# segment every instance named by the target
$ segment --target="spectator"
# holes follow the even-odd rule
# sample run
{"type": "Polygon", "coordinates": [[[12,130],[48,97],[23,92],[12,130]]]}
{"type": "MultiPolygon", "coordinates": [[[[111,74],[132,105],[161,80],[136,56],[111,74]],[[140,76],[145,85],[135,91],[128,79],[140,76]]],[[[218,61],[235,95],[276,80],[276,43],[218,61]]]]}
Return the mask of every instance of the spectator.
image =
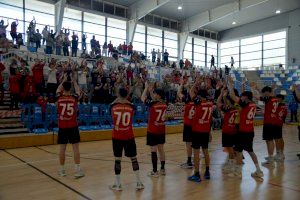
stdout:
{"type": "Polygon", "coordinates": [[[171,66],[171,68],[176,69],[176,62],[173,62],[171,66]]]}
{"type": "Polygon", "coordinates": [[[119,44],[118,48],[117,46],[118,54],[120,54],[121,55],[123,51],[122,46],[122,44],[119,44]]]}
{"type": "Polygon", "coordinates": [[[143,91],[143,82],[141,77],[140,76],[136,76],[134,79],[134,86],[132,92],[132,102],[135,103],[139,103],[141,102],[140,99],[142,95],[143,91]]]}
{"type": "Polygon", "coordinates": [[[36,46],[36,50],[41,47],[41,42],[42,36],[39,32],[39,29],[36,29],[36,33],[34,34],[36,46]]]}
{"type": "Polygon", "coordinates": [[[167,50],[166,48],[163,56],[164,60],[163,58],[164,64],[164,65],[168,65],[169,63],[168,59],[169,55],[169,52],[168,54],[167,50]]]}
{"type": "Polygon", "coordinates": [[[25,80],[24,93],[24,102],[27,103],[35,103],[36,101],[36,90],[33,78],[33,76],[27,76],[25,80]]]}
{"type": "Polygon", "coordinates": [[[95,52],[96,58],[100,58],[101,56],[101,47],[99,41],[97,41],[96,44],[95,48],[95,52]]]}
{"type": "Polygon", "coordinates": [[[62,44],[63,48],[63,55],[65,56],[69,56],[69,51],[70,41],[68,35],[65,34],[64,37],[63,42],[63,46],[62,44]]]}
{"type": "Polygon", "coordinates": [[[96,40],[94,34],[92,38],[90,41],[91,48],[92,52],[95,52],[96,44],[97,41],[96,40]]]}
{"type": "Polygon", "coordinates": [[[56,51],[56,55],[61,55],[61,51],[63,44],[63,33],[62,32],[58,35],[57,36],[55,40],[56,51]]]}
{"type": "Polygon", "coordinates": [[[291,115],[290,122],[292,123],[294,120],[295,118],[295,122],[298,122],[297,116],[298,104],[294,99],[289,103],[289,107],[288,105],[291,115]]]}
{"type": "Polygon", "coordinates": [[[45,63],[44,63],[40,60],[36,59],[35,62],[35,63],[32,68],[32,72],[34,81],[34,83],[37,93],[42,94],[40,93],[44,93],[44,82],[43,69],[45,65],[45,63]]]}
{"type": "Polygon", "coordinates": [[[133,81],[133,71],[130,65],[129,65],[126,70],[127,78],[127,84],[132,85],[133,81]]]}
{"type": "Polygon", "coordinates": [[[78,36],[74,33],[76,32],[73,32],[72,39],[72,44],[71,48],[72,52],[71,50],[72,56],[73,57],[77,57],[78,43],[78,36]]]}
{"type": "Polygon", "coordinates": [[[183,69],[185,62],[184,64],[183,60],[182,58],[179,62],[180,69],[183,69]]]}
{"type": "Polygon", "coordinates": [[[108,45],[108,55],[112,56],[114,48],[111,42],[111,40],[108,45]]]}
{"type": "Polygon", "coordinates": [[[48,54],[52,54],[53,50],[54,41],[53,38],[52,38],[50,33],[49,33],[46,39],[46,51],[45,49],[47,55],[48,54]]]}
{"type": "Polygon", "coordinates": [[[1,62],[0,63],[0,105],[3,105],[4,93],[4,84],[2,72],[6,69],[4,64],[1,62]]]}
{"type": "Polygon", "coordinates": [[[17,29],[18,23],[19,25],[17,18],[15,22],[14,20],[11,24],[11,29],[10,34],[12,38],[13,42],[13,44],[15,40],[17,45],[17,29]]]}
{"type": "Polygon", "coordinates": [[[49,64],[49,69],[47,81],[47,93],[48,97],[53,96],[57,95],[56,94],[56,91],[58,86],[57,75],[58,72],[57,67],[55,62],[56,62],[55,60],[51,60],[51,62],[49,64]]]}
{"type": "Polygon", "coordinates": [[[130,43],[128,46],[128,56],[131,56],[133,53],[133,46],[131,42],[130,43]]]}
{"type": "Polygon", "coordinates": [[[152,55],[152,63],[154,64],[156,60],[156,54],[157,54],[154,48],[153,49],[151,53],[152,55]]]}
{"type": "Polygon", "coordinates": [[[8,19],[7,21],[7,25],[4,25],[4,20],[1,20],[0,23],[0,38],[6,38],[6,29],[9,25],[8,19]]]}
{"type": "Polygon", "coordinates": [[[211,62],[210,71],[213,66],[216,70],[215,63],[215,59],[213,55],[211,55],[211,62]]]}
{"type": "Polygon", "coordinates": [[[87,37],[86,34],[82,34],[82,50],[85,51],[86,51],[86,41],[87,37]]]}
{"type": "Polygon", "coordinates": [[[24,45],[24,41],[23,40],[22,35],[20,32],[17,36],[17,44],[19,49],[21,45],[24,45]]]}
{"type": "Polygon", "coordinates": [[[15,109],[19,109],[18,105],[19,103],[19,94],[20,90],[19,85],[19,77],[13,72],[15,71],[11,71],[9,79],[9,87],[11,96],[10,109],[10,110],[14,110],[14,108],[15,106],[15,109]]]}
{"type": "MultiPolygon", "coordinates": [[[[159,60],[160,63],[162,58],[162,54],[159,49],[157,50],[157,60],[159,60]]],[[[157,61],[158,62],[158,61],[157,61]]]]}
{"type": "Polygon", "coordinates": [[[102,55],[107,57],[107,53],[108,47],[107,42],[104,42],[103,46],[102,49],[103,47],[102,55]]]}
{"type": "Polygon", "coordinates": [[[47,40],[49,32],[48,30],[48,26],[45,26],[42,32],[43,40],[42,44],[44,45],[46,40],[47,40]]]}
{"type": "Polygon", "coordinates": [[[89,75],[90,71],[89,73],[89,68],[88,68],[86,60],[83,60],[80,67],[79,66],[78,73],[78,84],[82,92],[86,94],[88,93],[88,81],[89,75]]]}
{"type": "Polygon", "coordinates": [[[186,58],[184,65],[185,69],[190,69],[188,68],[192,67],[192,63],[187,59],[186,58]]]}
{"type": "Polygon", "coordinates": [[[232,70],[234,67],[235,62],[232,56],[231,58],[231,63],[230,61],[231,65],[232,70]]]}
{"type": "Polygon", "coordinates": [[[23,94],[24,90],[25,82],[26,78],[29,76],[30,72],[31,71],[27,68],[26,63],[26,62],[22,60],[21,63],[21,64],[16,70],[16,74],[20,77],[19,81],[20,85],[20,92],[22,96],[24,96],[23,94]]]}
{"type": "Polygon", "coordinates": [[[114,47],[111,53],[113,58],[116,60],[118,60],[118,56],[119,54],[118,50],[114,47]]]}
{"type": "Polygon", "coordinates": [[[124,55],[128,55],[127,54],[128,47],[126,43],[124,42],[122,46],[123,53],[122,51],[123,56],[124,55]]]}
{"type": "Polygon", "coordinates": [[[40,95],[37,100],[37,104],[41,107],[42,115],[42,120],[45,121],[46,117],[46,111],[48,100],[47,96],[45,95],[40,95]]]}

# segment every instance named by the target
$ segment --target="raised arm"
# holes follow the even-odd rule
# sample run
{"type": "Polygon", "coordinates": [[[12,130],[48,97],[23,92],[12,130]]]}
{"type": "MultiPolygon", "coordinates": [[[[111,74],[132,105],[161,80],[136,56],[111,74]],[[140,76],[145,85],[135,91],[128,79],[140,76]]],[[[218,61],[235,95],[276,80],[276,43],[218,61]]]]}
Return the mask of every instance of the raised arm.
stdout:
{"type": "Polygon", "coordinates": [[[145,88],[141,97],[141,100],[144,104],[146,100],[148,95],[149,90],[149,86],[147,80],[145,83],[145,88]]]}
{"type": "Polygon", "coordinates": [[[182,101],[182,100],[184,96],[182,93],[183,89],[183,82],[185,81],[181,80],[181,83],[179,88],[177,92],[177,95],[180,101],[182,101]]]}
{"type": "Polygon", "coordinates": [[[236,96],[234,90],[233,83],[233,79],[231,78],[229,78],[229,84],[228,84],[230,92],[230,96],[233,101],[237,103],[239,102],[239,97],[236,96]]]}

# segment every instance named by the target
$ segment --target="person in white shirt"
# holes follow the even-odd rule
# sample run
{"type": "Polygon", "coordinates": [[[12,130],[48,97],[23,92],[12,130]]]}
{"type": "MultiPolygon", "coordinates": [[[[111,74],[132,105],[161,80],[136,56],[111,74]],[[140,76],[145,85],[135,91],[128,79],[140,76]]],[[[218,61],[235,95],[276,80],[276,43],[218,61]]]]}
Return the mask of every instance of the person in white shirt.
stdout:
{"type": "Polygon", "coordinates": [[[162,54],[158,48],[157,55],[157,60],[161,61],[162,54]]]}
{"type": "Polygon", "coordinates": [[[57,83],[58,83],[57,80],[57,75],[56,62],[55,60],[51,60],[51,62],[49,64],[47,83],[47,92],[48,96],[54,96],[56,95],[56,91],[58,86],[57,83]]]}

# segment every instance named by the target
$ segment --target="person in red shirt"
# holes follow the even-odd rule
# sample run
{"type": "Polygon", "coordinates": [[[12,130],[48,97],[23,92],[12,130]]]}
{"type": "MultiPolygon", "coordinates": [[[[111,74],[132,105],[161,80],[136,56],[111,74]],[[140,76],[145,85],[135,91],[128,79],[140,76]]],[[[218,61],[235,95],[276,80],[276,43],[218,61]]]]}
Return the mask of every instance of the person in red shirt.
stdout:
{"type": "Polygon", "coordinates": [[[111,104],[111,112],[114,126],[112,132],[112,139],[113,151],[115,158],[115,164],[114,171],[115,169],[116,180],[114,184],[110,188],[118,191],[122,190],[120,178],[121,170],[121,162],[123,151],[125,151],[125,156],[131,159],[133,171],[135,172],[137,184],[136,186],[136,190],[144,189],[144,186],[140,179],[139,170],[139,165],[136,157],[137,155],[136,145],[133,132],[132,123],[133,122],[134,106],[126,99],[128,95],[128,91],[124,88],[120,88],[118,94],[119,97],[111,104]]]}
{"type": "Polygon", "coordinates": [[[10,110],[14,110],[13,109],[15,105],[15,109],[19,109],[18,105],[19,103],[20,97],[19,92],[20,94],[19,79],[19,75],[18,77],[15,73],[11,73],[10,77],[9,78],[9,82],[11,98],[10,110]]]}
{"type": "Polygon", "coordinates": [[[206,89],[195,90],[193,86],[190,93],[191,98],[194,100],[195,108],[195,113],[193,117],[192,124],[192,146],[194,154],[194,174],[187,179],[190,181],[197,182],[201,182],[200,169],[200,147],[202,147],[202,151],[204,155],[206,168],[204,176],[206,180],[210,179],[209,164],[210,166],[210,159],[208,151],[208,144],[211,139],[211,130],[212,118],[213,104],[211,101],[207,101],[208,94],[206,89]]]}
{"type": "Polygon", "coordinates": [[[4,64],[0,62],[0,105],[3,105],[4,93],[4,86],[2,73],[5,69],[5,65],[4,64]]]}
{"type": "Polygon", "coordinates": [[[279,139],[275,139],[275,142],[277,153],[275,157],[275,160],[282,161],[285,159],[284,152],[284,141],[282,135],[283,125],[287,116],[288,112],[288,107],[284,102],[284,96],[280,94],[275,97],[278,99],[277,115],[276,120],[279,130],[278,129],[279,135],[279,139]]]}
{"type": "Polygon", "coordinates": [[[255,164],[256,170],[254,173],[251,173],[251,176],[255,178],[263,178],[263,173],[259,165],[257,157],[253,150],[254,128],[254,119],[256,111],[256,106],[253,100],[253,96],[252,92],[248,91],[244,91],[241,95],[241,97],[237,97],[234,91],[233,84],[233,80],[229,78],[230,97],[241,107],[239,115],[240,117],[239,124],[239,128],[236,137],[236,142],[234,147],[236,154],[236,166],[235,171],[228,175],[233,176],[237,176],[241,178],[242,176],[243,157],[242,152],[244,150],[248,152],[254,164],[255,164]]]}
{"type": "Polygon", "coordinates": [[[222,168],[225,172],[230,172],[233,170],[235,157],[233,148],[235,144],[235,139],[237,131],[236,124],[236,120],[239,114],[239,113],[236,107],[234,107],[234,101],[228,95],[228,91],[226,87],[222,87],[221,93],[217,101],[218,106],[222,111],[224,114],[223,122],[222,127],[222,147],[225,148],[228,153],[228,157],[229,159],[225,163],[222,168]]]}
{"type": "Polygon", "coordinates": [[[123,50],[122,54],[125,55],[127,55],[128,46],[127,46],[125,42],[124,42],[122,46],[122,50],[123,50]]]}
{"type": "Polygon", "coordinates": [[[148,122],[147,133],[147,143],[151,148],[151,154],[153,169],[148,175],[151,177],[158,177],[159,175],[157,168],[157,162],[158,158],[157,155],[157,151],[159,152],[161,165],[160,175],[166,175],[165,166],[165,153],[164,149],[165,139],[165,117],[167,106],[164,101],[165,95],[163,90],[158,88],[154,89],[154,86],[150,85],[146,82],[144,91],[141,97],[142,102],[144,102],[149,108],[148,122]],[[150,93],[150,99],[148,97],[150,93]]]}
{"type": "Polygon", "coordinates": [[[73,83],[75,90],[75,97],[71,93],[72,82],[67,81],[67,76],[65,76],[64,79],[60,85],[57,90],[57,95],[59,96],[57,102],[58,126],[59,129],[58,134],[57,142],[60,146],[59,159],[61,167],[59,171],[59,175],[63,177],[67,175],[64,168],[65,160],[65,153],[68,142],[72,144],[74,155],[75,168],[75,172],[74,177],[76,178],[80,178],[84,176],[84,174],[80,167],[80,157],[79,146],[80,138],[78,126],[77,122],[78,102],[77,98],[80,94],[80,89],[75,80],[73,83]]]}
{"type": "Polygon", "coordinates": [[[34,81],[32,76],[27,76],[25,80],[24,92],[25,98],[25,102],[28,103],[32,103],[36,101],[36,97],[37,97],[34,81]]]}
{"type": "Polygon", "coordinates": [[[40,60],[36,60],[36,61],[32,68],[32,72],[34,80],[36,91],[39,93],[43,93],[44,91],[43,92],[44,86],[44,80],[43,69],[45,65],[45,63],[44,63],[40,60]]]}
{"type": "Polygon", "coordinates": [[[112,42],[111,44],[111,40],[108,45],[108,55],[112,56],[113,48],[114,48],[112,42]]]}
{"type": "MultiPolygon", "coordinates": [[[[264,158],[266,159],[266,161],[261,163],[264,166],[274,167],[274,161],[275,159],[274,154],[275,144],[275,140],[279,140],[282,136],[282,132],[280,128],[276,122],[277,116],[278,100],[275,96],[271,87],[267,86],[261,90],[262,95],[261,96],[257,90],[256,91],[255,97],[259,100],[263,101],[265,105],[264,114],[263,136],[263,140],[265,140],[267,145],[268,157],[264,158]]],[[[283,159],[279,156],[281,155],[276,155],[276,160],[280,160],[283,159]]],[[[255,88],[252,89],[255,91],[255,88]]]]}
{"type": "Polygon", "coordinates": [[[128,50],[128,56],[131,56],[133,53],[133,46],[131,42],[130,43],[127,48],[128,50]]]}
{"type": "Polygon", "coordinates": [[[48,100],[47,95],[44,94],[44,96],[40,95],[42,96],[39,96],[36,103],[41,107],[42,115],[42,120],[45,121],[46,117],[46,111],[48,100]]]}

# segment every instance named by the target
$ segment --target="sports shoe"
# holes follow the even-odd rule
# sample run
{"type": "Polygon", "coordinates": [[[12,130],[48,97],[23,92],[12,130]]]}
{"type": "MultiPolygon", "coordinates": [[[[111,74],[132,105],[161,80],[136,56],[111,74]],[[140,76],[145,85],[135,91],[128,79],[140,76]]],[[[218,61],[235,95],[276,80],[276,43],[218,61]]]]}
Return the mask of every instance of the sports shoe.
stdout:
{"type": "Polygon", "coordinates": [[[144,186],[142,182],[137,182],[136,187],[137,192],[139,190],[145,189],[144,188],[144,186]]]}
{"type": "Polygon", "coordinates": [[[204,176],[206,180],[209,180],[210,178],[210,174],[209,170],[206,170],[204,176]]]}
{"type": "Polygon", "coordinates": [[[242,178],[242,171],[243,170],[239,169],[236,168],[232,170],[228,175],[230,177],[235,177],[242,178]]]}
{"type": "Polygon", "coordinates": [[[79,171],[75,172],[74,176],[76,179],[84,177],[85,175],[82,170],[77,170],[79,171]]]}
{"type": "Polygon", "coordinates": [[[284,154],[280,153],[281,154],[277,154],[274,156],[274,160],[278,162],[282,162],[286,159],[285,158],[284,154]]]}
{"type": "Polygon", "coordinates": [[[152,171],[148,173],[148,176],[151,177],[158,178],[159,177],[159,173],[157,172],[152,171]]]}
{"type": "Polygon", "coordinates": [[[165,176],[166,174],[166,170],[165,169],[161,169],[160,171],[160,175],[165,176]]]}
{"type": "Polygon", "coordinates": [[[64,169],[62,169],[58,171],[59,176],[64,177],[67,175],[64,169]]]}
{"type": "Polygon", "coordinates": [[[189,181],[197,182],[201,182],[201,180],[200,176],[197,176],[193,175],[189,177],[188,178],[189,181]]]}
{"type": "Polygon", "coordinates": [[[109,186],[110,189],[116,191],[122,191],[123,190],[121,184],[119,185],[114,184],[114,185],[109,186]]]}
{"type": "Polygon", "coordinates": [[[264,162],[261,163],[262,166],[267,167],[275,167],[275,165],[274,161],[270,159],[271,160],[268,160],[264,162]]]}
{"type": "Polygon", "coordinates": [[[191,163],[183,163],[179,165],[181,168],[186,169],[192,169],[193,168],[193,164],[191,163]]]}
{"type": "Polygon", "coordinates": [[[264,176],[263,172],[259,170],[260,171],[256,170],[255,172],[251,173],[251,176],[255,178],[262,178],[264,176]]]}

